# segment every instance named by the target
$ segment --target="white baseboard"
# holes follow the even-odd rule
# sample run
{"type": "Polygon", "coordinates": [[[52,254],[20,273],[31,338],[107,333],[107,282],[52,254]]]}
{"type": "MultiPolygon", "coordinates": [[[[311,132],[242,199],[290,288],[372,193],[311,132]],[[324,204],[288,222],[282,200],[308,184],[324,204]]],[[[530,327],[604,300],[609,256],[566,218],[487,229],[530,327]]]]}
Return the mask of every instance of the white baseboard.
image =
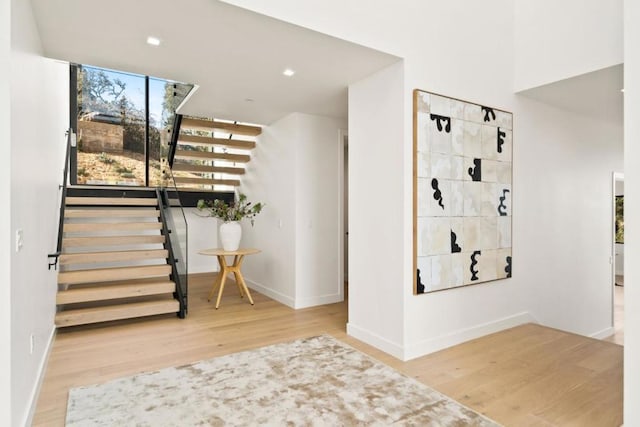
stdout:
{"type": "Polygon", "coordinates": [[[43,382],[46,368],[51,351],[56,331],[55,325],[53,326],[48,339],[42,359],[38,368],[37,379],[30,396],[29,403],[29,410],[26,415],[26,418],[22,425],[26,427],[32,425],[33,420],[41,387],[43,382]]]}
{"type": "Polygon", "coordinates": [[[366,329],[351,323],[347,323],[347,334],[357,339],[375,347],[403,361],[403,355],[404,351],[402,346],[366,329]]]}
{"type": "Polygon", "coordinates": [[[614,334],[615,332],[615,328],[613,327],[609,327],[588,336],[591,338],[598,339],[600,340],[608,337],[614,334]]]}
{"type": "Polygon", "coordinates": [[[527,312],[523,312],[514,315],[468,328],[458,330],[442,336],[421,341],[415,344],[410,345],[405,348],[403,360],[409,360],[447,348],[470,340],[513,327],[528,323],[539,323],[531,313],[527,312]]]}
{"type": "Polygon", "coordinates": [[[299,309],[321,305],[337,303],[343,301],[343,297],[338,293],[334,294],[326,295],[297,299],[295,301],[295,307],[293,308],[299,309]]]}
{"type": "Polygon", "coordinates": [[[292,297],[285,295],[266,287],[259,283],[245,277],[245,281],[250,289],[254,289],[262,294],[283,304],[295,309],[295,301],[292,297]]]}

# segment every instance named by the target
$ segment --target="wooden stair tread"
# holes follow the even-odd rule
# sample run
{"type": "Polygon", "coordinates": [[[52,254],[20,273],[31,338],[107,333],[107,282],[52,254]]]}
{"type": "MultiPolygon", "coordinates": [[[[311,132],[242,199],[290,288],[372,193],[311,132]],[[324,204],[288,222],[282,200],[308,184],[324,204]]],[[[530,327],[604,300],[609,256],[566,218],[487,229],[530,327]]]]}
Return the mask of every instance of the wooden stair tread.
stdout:
{"type": "Polygon", "coordinates": [[[59,263],[62,265],[87,263],[142,260],[153,259],[166,259],[168,256],[168,251],[165,249],[157,249],[153,250],[135,250],[115,251],[93,252],[69,253],[64,253],[59,256],[59,263]]]}
{"type": "Polygon", "coordinates": [[[63,226],[63,232],[84,232],[107,231],[131,231],[154,230],[162,230],[162,223],[155,221],[157,222],[139,222],[133,223],[123,222],[109,223],[105,222],[95,223],[65,223],[63,226]]]}
{"type": "Polygon", "coordinates": [[[165,277],[146,277],[148,278],[130,279],[121,280],[105,281],[98,281],[87,283],[72,284],[67,287],[69,288],[77,289],[84,288],[90,288],[112,286],[121,285],[144,284],[163,282],[170,281],[165,277]]]}
{"type": "Polygon", "coordinates": [[[249,150],[255,148],[256,144],[255,141],[250,141],[233,139],[217,138],[204,136],[180,134],[178,139],[178,143],[192,145],[202,145],[220,147],[224,147],[241,149],[245,149],[249,150]]]}
{"type": "Polygon", "coordinates": [[[88,283],[98,281],[124,280],[151,277],[169,276],[171,272],[171,266],[167,264],[161,265],[156,265],[134,266],[79,270],[59,272],[58,279],[58,284],[67,284],[88,283]]]}
{"type": "Polygon", "coordinates": [[[111,205],[130,206],[157,206],[158,203],[156,198],[137,198],[115,197],[65,197],[65,203],[67,206],[78,205],[105,206],[111,205]]]}
{"type": "Polygon", "coordinates": [[[256,136],[260,135],[262,131],[262,127],[223,122],[212,120],[200,119],[189,117],[183,117],[181,124],[181,128],[187,129],[212,130],[219,130],[233,134],[251,136],[256,136]]]}
{"type": "Polygon", "coordinates": [[[240,186],[240,180],[218,179],[200,178],[184,177],[174,177],[176,184],[191,184],[214,185],[219,185],[240,186]]]}
{"type": "Polygon", "coordinates": [[[179,158],[217,160],[224,160],[232,162],[245,163],[250,162],[250,156],[241,154],[218,153],[210,152],[197,151],[185,150],[177,150],[174,157],[179,158]]]}
{"type": "Polygon", "coordinates": [[[147,244],[159,244],[165,242],[165,236],[161,235],[137,235],[133,236],[110,236],[88,237],[63,237],[62,248],[82,246],[103,246],[124,245],[147,244]]]}
{"type": "Polygon", "coordinates": [[[66,310],[57,313],[55,317],[55,324],[60,327],[70,326],[131,318],[148,316],[160,314],[175,313],[179,312],[179,301],[172,299],[134,303],[121,304],[109,306],[89,308],[66,310]]]}
{"type": "Polygon", "coordinates": [[[124,208],[120,209],[65,209],[65,218],[97,218],[126,217],[130,218],[147,217],[159,217],[160,213],[158,209],[147,209],[143,208],[133,209],[124,208]]]}
{"type": "Polygon", "coordinates": [[[143,296],[167,294],[175,292],[175,283],[171,281],[159,281],[148,283],[134,283],[109,286],[86,288],[75,288],[58,292],[56,299],[58,305],[116,299],[143,296]]]}
{"type": "Polygon", "coordinates": [[[180,171],[198,173],[221,173],[235,175],[241,175],[245,173],[245,169],[238,167],[223,167],[203,165],[199,165],[190,163],[174,162],[172,169],[174,171],[180,171]]]}

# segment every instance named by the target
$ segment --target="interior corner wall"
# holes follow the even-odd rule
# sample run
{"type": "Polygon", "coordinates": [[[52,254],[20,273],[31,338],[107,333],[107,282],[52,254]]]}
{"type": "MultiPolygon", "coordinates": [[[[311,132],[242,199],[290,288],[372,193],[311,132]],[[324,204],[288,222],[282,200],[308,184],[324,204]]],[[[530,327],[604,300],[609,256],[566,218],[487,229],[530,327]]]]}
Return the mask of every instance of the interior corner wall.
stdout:
{"type": "Polygon", "coordinates": [[[11,170],[9,207],[11,218],[11,243],[18,229],[23,231],[23,247],[19,252],[12,246],[7,254],[11,263],[11,385],[13,425],[30,425],[31,408],[35,405],[36,393],[54,332],[55,296],[57,288],[57,271],[48,269],[48,254],[56,250],[60,196],[58,185],[61,184],[66,142],[65,132],[69,123],[69,65],[42,58],[41,43],[29,2],[13,0],[11,7],[11,50],[10,128],[11,170]]]}
{"type": "Polygon", "coordinates": [[[297,179],[295,164],[298,134],[297,115],[291,114],[268,126],[264,127],[251,154],[252,158],[242,179],[241,192],[245,193],[250,201],[266,203],[265,209],[256,217],[254,227],[243,220],[242,246],[261,248],[262,253],[246,257],[243,266],[243,273],[250,287],[290,307],[295,307],[296,295],[295,271],[296,247],[296,207],[295,196],[297,179]]]}
{"type": "Polygon", "coordinates": [[[622,25],[623,17],[622,6],[623,0],[565,0],[561,1],[547,0],[515,0],[515,36],[514,40],[515,54],[515,91],[521,91],[623,63],[623,32],[622,25]]]}
{"type": "Polygon", "coordinates": [[[243,245],[262,249],[261,254],[246,257],[243,270],[249,286],[293,308],[300,308],[341,301],[343,297],[340,256],[342,242],[340,233],[341,163],[342,146],[339,137],[339,129],[347,127],[344,121],[327,117],[297,113],[292,113],[269,126],[265,126],[252,153],[252,159],[242,180],[241,190],[252,202],[264,202],[267,206],[256,219],[253,228],[247,221],[243,221],[243,245]]]}
{"type": "MultiPolygon", "coordinates": [[[[11,175],[11,144],[6,142],[11,141],[10,68],[11,46],[11,0],[0,0],[0,95],[0,138],[0,157],[0,181],[6,183],[10,182],[11,175]]],[[[10,269],[11,265],[9,256],[1,256],[0,261],[0,424],[8,426],[12,425],[11,414],[11,290],[10,269]]],[[[11,250],[11,232],[10,213],[9,209],[3,209],[0,213],[0,253],[9,254],[11,250]]],[[[0,187],[0,200],[10,200],[10,188],[7,184],[0,187]]]]}
{"type": "MultiPolygon", "coordinates": [[[[625,61],[624,92],[625,126],[624,134],[625,174],[625,254],[628,260],[637,260],[640,255],[640,159],[640,123],[637,119],[640,115],[640,43],[640,28],[637,24],[640,20],[640,3],[636,0],[624,0],[625,61]]],[[[640,425],[640,358],[640,289],[638,285],[640,278],[640,263],[628,261],[625,265],[625,291],[624,372],[624,424],[629,426],[640,425]]]]}
{"type": "Polygon", "coordinates": [[[342,301],[344,288],[341,267],[342,247],[343,241],[341,233],[343,220],[341,207],[342,199],[342,166],[343,144],[340,138],[340,130],[347,127],[346,121],[332,118],[306,114],[296,114],[298,133],[296,144],[295,173],[296,251],[295,266],[296,297],[295,308],[301,308],[342,301]]]}
{"type": "Polygon", "coordinates": [[[542,324],[584,335],[602,338],[613,333],[612,251],[613,227],[613,172],[623,171],[623,125],[594,120],[520,97],[514,135],[517,140],[516,162],[514,164],[514,275],[527,284],[525,298],[531,314],[542,324]]]}
{"type": "Polygon", "coordinates": [[[410,285],[406,280],[405,258],[409,250],[406,246],[404,208],[410,195],[404,185],[405,156],[404,141],[404,65],[401,61],[349,86],[349,258],[349,316],[347,331],[350,335],[377,347],[399,358],[404,358],[404,312],[403,289],[410,285]]]}

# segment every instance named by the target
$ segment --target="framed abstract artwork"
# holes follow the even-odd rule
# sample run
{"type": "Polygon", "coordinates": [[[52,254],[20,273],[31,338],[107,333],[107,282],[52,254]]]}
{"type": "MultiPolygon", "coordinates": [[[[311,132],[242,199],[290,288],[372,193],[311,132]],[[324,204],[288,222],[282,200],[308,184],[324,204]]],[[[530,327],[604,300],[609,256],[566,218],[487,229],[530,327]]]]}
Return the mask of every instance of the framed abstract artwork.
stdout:
{"type": "Polygon", "coordinates": [[[420,90],[414,90],[414,154],[413,158],[414,184],[414,294],[421,294],[507,278],[512,276],[512,175],[513,115],[509,112],[420,90]]]}

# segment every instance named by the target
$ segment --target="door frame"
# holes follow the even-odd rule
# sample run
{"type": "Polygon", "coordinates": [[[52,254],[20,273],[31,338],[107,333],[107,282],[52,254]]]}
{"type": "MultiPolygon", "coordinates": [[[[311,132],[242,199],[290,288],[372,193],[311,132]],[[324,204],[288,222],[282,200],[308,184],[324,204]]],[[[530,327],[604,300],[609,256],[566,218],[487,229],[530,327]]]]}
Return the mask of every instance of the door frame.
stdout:
{"type": "Polygon", "coordinates": [[[614,171],[612,174],[612,183],[611,200],[610,198],[612,216],[611,225],[611,263],[610,261],[611,269],[611,327],[615,329],[615,300],[616,254],[615,230],[616,222],[616,182],[624,182],[624,173],[614,171]]]}
{"type": "Polygon", "coordinates": [[[345,206],[345,180],[349,177],[344,175],[345,165],[348,165],[348,158],[345,157],[345,146],[347,146],[348,130],[346,129],[339,129],[338,133],[340,150],[339,159],[340,166],[339,177],[340,187],[339,192],[340,196],[339,207],[339,228],[341,236],[340,241],[341,242],[339,251],[340,257],[339,265],[341,282],[340,285],[340,299],[344,302],[345,293],[344,295],[345,269],[345,255],[348,255],[348,248],[345,254],[345,246],[347,239],[344,221],[345,213],[346,209],[348,213],[348,206],[345,206]]]}

